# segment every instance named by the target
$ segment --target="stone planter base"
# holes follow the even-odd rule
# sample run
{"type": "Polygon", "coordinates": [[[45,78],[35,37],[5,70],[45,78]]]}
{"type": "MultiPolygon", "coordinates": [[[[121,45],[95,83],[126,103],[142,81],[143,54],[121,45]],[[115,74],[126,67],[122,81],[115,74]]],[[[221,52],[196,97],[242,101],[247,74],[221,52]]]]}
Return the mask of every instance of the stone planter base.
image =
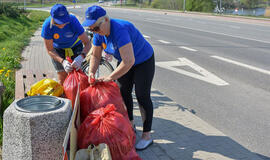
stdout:
{"type": "Polygon", "coordinates": [[[31,113],[20,111],[16,109],[17,105],[16,100],[8,107],[4,113],[3,134],[3,160],[58,160],[62,159],[62,146],[64,138],[71,115],[72,111],[70,100],[61,98],[58,99],[63,100],[63,106],[52,111],[41,112],[31,113]]]}

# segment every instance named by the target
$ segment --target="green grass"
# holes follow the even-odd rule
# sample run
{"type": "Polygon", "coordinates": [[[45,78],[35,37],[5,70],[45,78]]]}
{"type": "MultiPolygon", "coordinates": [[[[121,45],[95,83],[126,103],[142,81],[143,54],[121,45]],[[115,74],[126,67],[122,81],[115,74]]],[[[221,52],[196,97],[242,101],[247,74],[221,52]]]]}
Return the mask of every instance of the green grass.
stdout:
{"type": "Polygon", "coordinates": [[[0,79],[3,83],[6,88],[2,96],[2,106],[0,123],[1,122],[0,126],[1,132],[0,139],[0,143],[2,146],[2,123],[3,113],[6,108],[14,101],[15,93],[15,71],[20,68],[21,54],[22,50],[29,42],[30,38],[33,34],[42,24],[45,19],[49,16],[49,12],[37,11],[27,11],[22,14],[18,17],[14,18],[8,17],[5,15],[0,15],[0,79]]]}
{"type": "MultiPolygon", "coordinates": [[[[52,3],[43,3],[45,4],[37,3],[26,3],[26,7],[31,8],[37,8],[46,7],[50,7],[56,4],[56,2],[52,3]]],[[[75,4],[77,5],[85,3],[89,3],[98,2],[95,0],[80,0],[80,2],[75,4]]],[[[74,5],[74,3],[72,2],[57,2],[64,5],[66,6],[69,5],[74,5]]],[[[23,8],[24,7],[24,3],[21,3],[17,4],[20,8],[23,8]]]]}
{"type": "MultiPolygon", "coordinates": [[[[37,3],[34,3],[30,4],[26,4],[26,7],[33,8],[49,7],[50,7],[56,4],[57,3],[48,3],[41,5],[43,4],[37,3]]],[[[71,2],[61,2],[61,4],[66,5],[73,5],[73,3],[71,2]]],[[[24,4],[20,4],[18,5],[20,8],[24,7],[24,4]]]]}

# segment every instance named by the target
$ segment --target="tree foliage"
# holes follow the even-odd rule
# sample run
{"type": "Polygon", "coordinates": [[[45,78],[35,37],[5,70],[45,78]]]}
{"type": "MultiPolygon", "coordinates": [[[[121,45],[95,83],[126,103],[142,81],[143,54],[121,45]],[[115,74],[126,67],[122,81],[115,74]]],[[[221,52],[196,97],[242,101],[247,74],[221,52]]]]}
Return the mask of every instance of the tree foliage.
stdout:
{"type": "Polygon", "coordinates": [[[209,12],[213,11],[213,10],[215,6],[215,3],[214,5],[213,0],[186,0],[186,10],[191,11],[207,12],[209,12]]]}
{"type": "Polygon", "coordinates": [[[260,0],[240,0],[240,2],[243,8],[255,8],[258,3],[260,0]]]}
{"type": "MultiPolygon", "coordinates": [[[[191,11],[195,11],[210,12],[213,10],[214,6],[213,0],[186,0],[186,10],[191,11]]],[[[183,4],[184,0],[153,0],[151,4],[152,7],[154,8],[167,9],[182,10],[183,8],[183,4]]]]}
{"type": "MultiPolygon", "coordinates": [[[[186,5],[185,7],[187,11],[209,12],[212,12],[216,6],[220,6],[220,1],[222,2],[222,6],[226,9],[243,8],[247,8],[247,9],[259,7],[266,7],[270,5],[270,0],[185,0],[186,1],[186,5]]],[[[184,0],[127,0],[130,3],[136,4],[143,3],[147,6],[147,5],[152,7],[155,8],[162,9],[183,10],[183,6],[184,0]]]]}
{"type": "Polygon", "coordinates": [[[234,4],[235,7],[239,7],[248,9],[260,7],[265,8],[269,6],[270,2],[270,0],[233,0],[234,4]]]}

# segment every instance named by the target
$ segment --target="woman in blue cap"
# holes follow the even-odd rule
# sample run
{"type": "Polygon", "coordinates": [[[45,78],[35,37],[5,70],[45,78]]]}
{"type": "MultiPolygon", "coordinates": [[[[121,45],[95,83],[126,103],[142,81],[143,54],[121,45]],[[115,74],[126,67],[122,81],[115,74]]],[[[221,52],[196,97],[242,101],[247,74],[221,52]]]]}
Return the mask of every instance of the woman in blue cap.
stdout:
{"type": "Polygon", "coordinates": [[[80,68],[85,56],[90,50],[91,44],[86,33],[85,34],[84,29],[78,20],[74,15],[69,14],[65,6],[61,4],[57,4],[52,7],[50,12],[51,16],[46,19],[43,25],[41,35],[44,39],[44,41],[48,54],[51,56],[53,64],[57,72],[59,81],[62,86],[68,72],[72,72],[73,68],[78,69],[80,68]],[[74,63],[69,63],[65,58],[70,56],[74,63]]]}
{"type": "Polygon", "coordinates": [[[138,102],[143,111],[142,117],[143,121],[143,133],[141,138],[135,146],[137,150],[143,150],[153,143],[153,140],[150,135],[153,116],[153,104],[150,96],[152,81],[154,76],[155,68],[154,52],[152,46],[144,38],[137,28],[131,23],[124,20],[114,19],[110,19],[103,8],[95,5],[88,8],[85,13],[85,20],[82,25],[88,28],[95,33],[93,39],[93,52],[90,60],[89,77],[94,79],[94,75],[98,67],[99,62],[101,58],[102,50],[109,54],[113,55],[118,61],[118,66],[109,76],[100,78],[97,81],[108,81],[117,80],[120,88],[123,99],[127,108],[130,121],[133,123],[133,104],[132,93],[133,85],[135,85],[135,91],[138,102]]]}

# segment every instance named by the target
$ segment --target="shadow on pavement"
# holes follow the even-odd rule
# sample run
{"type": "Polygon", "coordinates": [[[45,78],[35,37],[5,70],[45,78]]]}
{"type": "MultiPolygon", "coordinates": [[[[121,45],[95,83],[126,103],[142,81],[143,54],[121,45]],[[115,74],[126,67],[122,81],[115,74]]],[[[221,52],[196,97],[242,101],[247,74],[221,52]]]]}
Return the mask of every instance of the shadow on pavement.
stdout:
{"type": "MultiPolygon", "coordinates": [[[[160,118],[153,118],[153,132],[154,144],[148,148],[153,150],[157,157],[164,156],[168,157],[170,159],[175,159],[183,158],[183,160],[201,160],[207,157],[216,157],[213,159],[244,159],[253,154],[248,150],[230,138],[225,136],[216,136],[201,134],[203,133],[193,130],[175,122],[160,118]],[[170,126],[174,127],[173,131],[178,131],[178,133],[171,133],[170,126]],[[162,126],[154,125],[156,124],[162,124],[162,126]]],[[[147,155],[148,153],[151,154],[151,152],[147,152],[145,149],[144,153],[139,154],[146,160],[148,160],[147,155]]],[[[269,160],[269,158],[258,154],[257,155],[265,160],[269,160]]],[[[141,118],[135,115],[134,119],[139,119],[141,118]]],[[[138,123],[135,124],[139,127],[142,127],[142,125],[138,125],[138,123]]],[[[141,135],[141,131],[139,131],[137,135],[141,135]]]]}
{"type": "Polygon", "coordinates": [[[262,160],[270,160],[270,157],[267,157],[263,155],[256,153],[254,154],[258,155],[262,160]]]}
{"type": "Polygon", "coordinates": [[[151,95],[151,97],[153,104],[154,109],[164,106],[164,105],[169,106],[175,106],[173,107],[177,106],[179,110],[186,111],[186,110],[192,112],[190,113],[196,114],[196,111],[195,110],[184,107],[181,105],[174,103],[173,100],[167,97],[163,94],[160,92],[156,90],[152,91],[151,92],[152,97],[151,95]]]}
{"type": "MultiPolygon", "coordinates": [[[[153,127],[152,125],[153,132],[154,144],[146,150],[138,152],[141,157],[146,160],[159,159],[167,159],[176,160],[180,159],[187,160],[196,160],[209,159],[213,160],[240,159],[250,159],[254,160],[258,158],[255,153],[250,152],[250,151],[230,138],[226,136],[219,136],[219,132],[213,131],[213,134],[211,131],[206,134],[202,133],[199,129],[209,129],[204,126],[195,127],[194,124],[191,124],[187,127],[181,124],[167,119],[174,119],[170,118],[165,119],[161,116],[159,117],[153,117],[153,127]],[[150,154],[155,154],[155,158],[150,154]],[[188,128],[193,126],[194,129],[188,128]],[[197,130],[195,129],[200,128],[197,130]]],[[[152,91],[152,99],[154,104],[154,108],[156,109],[164,107],[173,106],[183,111],[188,109],[176,104],[170,99],[166,97],[158,91],[152,91]]],[[[133,116],[137,127],[140,128],[137,133],[137,137],[141,136],[142,125],[141,116],[133,116]]],[[[257,155],[261,157],[270,158],[258,154],[257,155]]],[[[137,107],[133,110],[139,110],[137,107]]]]}

